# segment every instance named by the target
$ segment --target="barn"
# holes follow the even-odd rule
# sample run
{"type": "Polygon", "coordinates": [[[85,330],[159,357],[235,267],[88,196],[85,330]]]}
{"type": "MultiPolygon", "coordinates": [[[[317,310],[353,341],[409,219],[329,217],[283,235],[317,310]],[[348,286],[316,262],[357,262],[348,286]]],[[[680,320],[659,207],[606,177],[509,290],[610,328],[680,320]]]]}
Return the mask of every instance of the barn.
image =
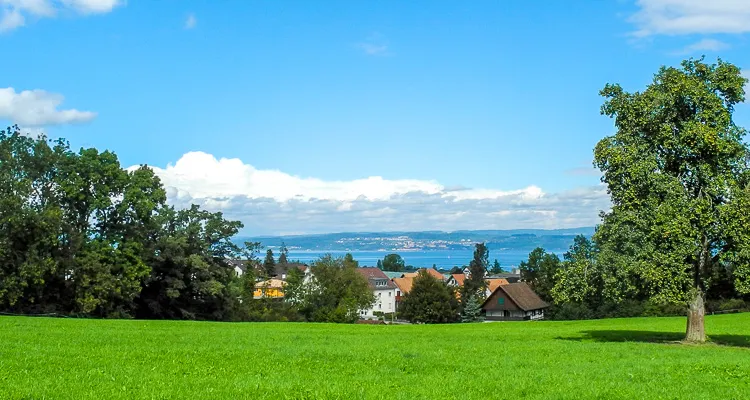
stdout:
{"type": "Polygon", "coordinates": [[[497,286],[490,296],[486,300],[482,306],[486,320],[539,320],[544,318],[544,310],[550,306],[545,302],[524,282],[519,282],[497,286]]]}

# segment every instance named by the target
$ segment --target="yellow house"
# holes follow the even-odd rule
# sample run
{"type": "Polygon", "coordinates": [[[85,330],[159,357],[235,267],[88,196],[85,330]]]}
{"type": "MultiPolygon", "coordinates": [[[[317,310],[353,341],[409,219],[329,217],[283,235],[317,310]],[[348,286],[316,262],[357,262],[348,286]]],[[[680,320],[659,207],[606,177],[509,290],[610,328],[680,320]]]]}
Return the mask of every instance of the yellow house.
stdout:
{"type": "Polygon", "coordinates": [[[258,282],[255,286],[253,298],[266,298],[280,298],[284,297],[283,288],[285,281],[278,279],[270,279],[266,281],[258,282]]]}

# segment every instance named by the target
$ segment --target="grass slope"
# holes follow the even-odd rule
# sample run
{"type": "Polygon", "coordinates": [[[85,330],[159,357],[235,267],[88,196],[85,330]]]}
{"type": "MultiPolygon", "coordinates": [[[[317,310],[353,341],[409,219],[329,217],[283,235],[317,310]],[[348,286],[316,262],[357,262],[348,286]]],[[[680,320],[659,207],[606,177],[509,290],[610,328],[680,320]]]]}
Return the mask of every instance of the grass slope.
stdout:
{"type": "Polygon", "coordinates": [[[0,317],[0,399],[110,399],[143,398],[206,399],[275,398],[345,399],[532,398],[579,399],[583,398],[750,399],[750,313],[707,317],[707,331],[719,345],[692,346],[670,343],[683,337],[684,318],[651,318],[566,322],[497,323],[432,326],[381,326],[275,323],[264,324],[119,320],[94,320],[0,317]]]}

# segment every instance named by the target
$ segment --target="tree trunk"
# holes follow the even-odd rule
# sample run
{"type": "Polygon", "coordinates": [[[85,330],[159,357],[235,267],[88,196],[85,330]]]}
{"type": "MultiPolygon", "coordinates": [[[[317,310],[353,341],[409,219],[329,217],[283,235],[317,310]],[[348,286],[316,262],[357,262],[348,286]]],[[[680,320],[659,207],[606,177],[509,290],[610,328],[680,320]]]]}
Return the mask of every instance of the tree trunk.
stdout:
{"type": "Polygon", "coordinates": [[[685,341],[697,343],[702,343],[706,341],[706,338],[704,326],[704,321],[705,309],[703,296],[703,292],[698,288],[696,288],[693,295],[693,299],[689,302],[687,324],[687,329],[685,341]]]}

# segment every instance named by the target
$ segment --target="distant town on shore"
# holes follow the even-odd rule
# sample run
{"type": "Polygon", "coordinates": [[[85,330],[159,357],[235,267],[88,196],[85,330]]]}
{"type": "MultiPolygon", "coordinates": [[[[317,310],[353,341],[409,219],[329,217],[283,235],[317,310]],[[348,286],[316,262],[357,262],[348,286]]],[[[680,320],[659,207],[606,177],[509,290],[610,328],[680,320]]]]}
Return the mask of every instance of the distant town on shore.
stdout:
{"type": "Polygon", "coordinates": [[[594,227],[579,227],[581,228],[561,229],[472,230],[447,232],[437,231],[403,232],[382,232],[334,233],[303,235],[269,236],[249,236],[239,237],[235,240],[239,243],[247,241],[262,243],[266,248],[278,248],[283,242],[290,251],[380,251],[397,252],[442,250],[472,250],[475,243],[484,242],[490,250],[519,251],[527,252],[537,247],[549,249],[568,249],[576,235],[583,235],[589,237],[594,233],[594,227]]]}

